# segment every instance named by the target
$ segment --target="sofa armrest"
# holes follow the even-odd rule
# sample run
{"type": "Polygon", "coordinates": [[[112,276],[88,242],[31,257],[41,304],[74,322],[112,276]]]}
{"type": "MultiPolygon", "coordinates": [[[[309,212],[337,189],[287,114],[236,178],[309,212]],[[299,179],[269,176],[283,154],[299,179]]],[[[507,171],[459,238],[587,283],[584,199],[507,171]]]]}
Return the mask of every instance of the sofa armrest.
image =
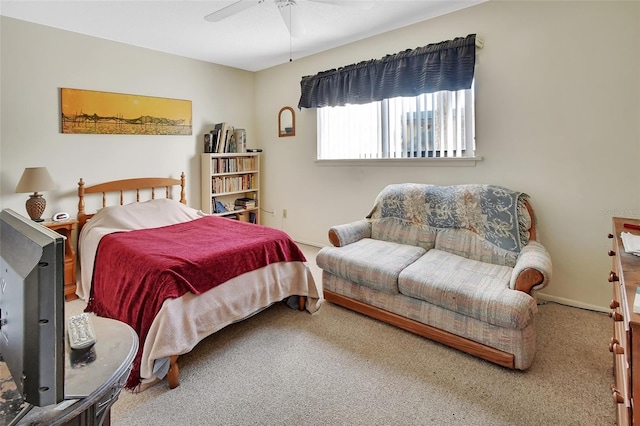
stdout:
{"type": "Polygon", "coordinates": [[[358,221],[352,222],[347,224],[337,225],[330,228],[328,234],[331,244],[336,247],[341,247],[360,240],[364,238],[371,238],[371,223],[367,220],[363,219],[358,221]]]}
{"type": "Polygon", "coordinates": [[[551,278],[552,270],[552,265],[550,256],[545,247],[536,241],[530,241],[528,245],[523,248],[513,269],[510,281],[510,288],[513,289],[523,291],[529,294],[534,290],[538,290],[547,286],[551,278]]]}

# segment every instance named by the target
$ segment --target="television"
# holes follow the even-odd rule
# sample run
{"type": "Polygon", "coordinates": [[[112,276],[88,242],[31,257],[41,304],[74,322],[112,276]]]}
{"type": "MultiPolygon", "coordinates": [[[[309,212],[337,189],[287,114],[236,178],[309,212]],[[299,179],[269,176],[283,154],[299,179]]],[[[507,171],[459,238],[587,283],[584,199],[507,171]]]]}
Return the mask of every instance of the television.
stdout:
{"type": "Polygon", "coordinates": [[[33,406],[44,406],[61,402],[64,398],[65,341],[64,328],[64,253],[65,237],[9,209],[0,211],[0,354],[7,366],[24,401],[33,406]]]}

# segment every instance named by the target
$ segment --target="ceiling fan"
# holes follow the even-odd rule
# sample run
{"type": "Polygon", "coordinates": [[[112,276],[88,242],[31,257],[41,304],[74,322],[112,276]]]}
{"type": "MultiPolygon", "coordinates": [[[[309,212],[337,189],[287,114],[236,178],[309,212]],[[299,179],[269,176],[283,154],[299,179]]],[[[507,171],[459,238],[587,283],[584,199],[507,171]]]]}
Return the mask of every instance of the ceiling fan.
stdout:
{"type": "MultiPolygon", "coordinates": [[[[306,30],[302,19],[299,13],[299,5],[305,1],[335,5],[343,5],[347,2],[335,0],[268,0],[277,6],[281,16],[288,30],[292,37],[298,37],[304,34],[306,30]]],[[[205,16],[204,19],[210,22],[218,22],[222,20],[252,7],[266,2],[267,0],[239,0],[212,13],[205,16]]]]}

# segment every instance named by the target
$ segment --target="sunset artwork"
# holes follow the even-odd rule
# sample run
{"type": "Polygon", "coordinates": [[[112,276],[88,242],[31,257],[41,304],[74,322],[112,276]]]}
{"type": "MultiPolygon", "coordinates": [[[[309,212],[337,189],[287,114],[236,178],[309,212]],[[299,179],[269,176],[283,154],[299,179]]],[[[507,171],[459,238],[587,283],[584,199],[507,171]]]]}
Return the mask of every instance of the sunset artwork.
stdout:
{"type": "Polygon", "coordinates": [[[61,107],[62,133],[99,134],[163,135],[192,135],[192,101],[96,91],[61,88],[61,107]]]}

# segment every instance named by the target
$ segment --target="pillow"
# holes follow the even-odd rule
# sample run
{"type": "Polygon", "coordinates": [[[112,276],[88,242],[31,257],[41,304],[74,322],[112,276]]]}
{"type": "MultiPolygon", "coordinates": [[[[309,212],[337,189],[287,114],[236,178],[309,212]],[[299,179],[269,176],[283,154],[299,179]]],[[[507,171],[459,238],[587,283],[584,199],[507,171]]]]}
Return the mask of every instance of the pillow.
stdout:
{"type": "Polygon", "coordinates": [[[171,199],[162,198],[141,202],[136,202],[129,204],[104,207],[92,217],[91,224],[92,227],[101,227],[124,231],[130,230],[151,228],[171,225],[184,222],[202,217],[204,213],[171,199]]]}

